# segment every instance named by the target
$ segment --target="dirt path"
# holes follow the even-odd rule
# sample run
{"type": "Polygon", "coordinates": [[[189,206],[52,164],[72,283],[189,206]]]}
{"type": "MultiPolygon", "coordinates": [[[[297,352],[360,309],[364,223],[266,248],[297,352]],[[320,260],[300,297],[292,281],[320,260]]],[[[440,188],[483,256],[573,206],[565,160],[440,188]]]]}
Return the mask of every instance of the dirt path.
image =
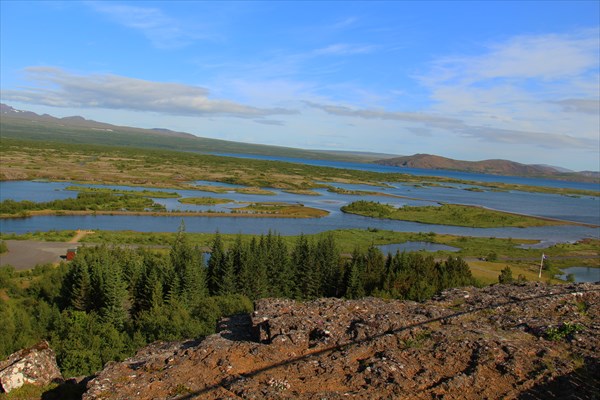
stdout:
{"type": "Polygon", "coordinates": [[[89,231],[79,230],[77,230],[76,233],[73,238],[72,238],[66,243],[77,243],[85,236],[89,234],[93,234],[95,232],[90,230],[89,231]]]}

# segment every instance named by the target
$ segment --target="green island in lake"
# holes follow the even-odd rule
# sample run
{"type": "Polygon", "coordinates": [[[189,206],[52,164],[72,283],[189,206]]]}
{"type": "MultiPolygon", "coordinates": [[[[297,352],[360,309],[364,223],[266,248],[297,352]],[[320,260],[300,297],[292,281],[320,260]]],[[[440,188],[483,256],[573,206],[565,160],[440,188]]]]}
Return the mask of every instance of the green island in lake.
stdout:
{"type": "Polygon", "coordinates": [[[343,212],[375,218],[409,221],[430,224],[448,225],[481,228],[508,227],[527,227],[570,224],[569,222],[521,215],[493,210],[481,207],[449,204],[443,204],[439,206],[405,206],[398,208],[390,205],[377,202],[360,200],[349,204],[341,208],[343,212]]]}

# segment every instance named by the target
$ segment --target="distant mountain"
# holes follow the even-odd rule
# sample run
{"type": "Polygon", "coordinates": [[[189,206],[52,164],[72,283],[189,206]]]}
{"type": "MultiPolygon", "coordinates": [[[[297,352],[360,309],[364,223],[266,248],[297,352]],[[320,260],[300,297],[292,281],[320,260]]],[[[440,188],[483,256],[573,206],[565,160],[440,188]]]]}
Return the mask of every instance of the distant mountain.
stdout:
{"type": "Polygon", "coordinates": [[[570,173],[575,172],[573,170],[557,166],[555,166],[544,164],[533,164],[533,166],[548,167],[554,169],[559,172],[570,173]]]}
{"type": "Polygon", "coordinates": [[[199,137],[188,133],[174,131],[162,128],[146,129],[123,126],[118,126],[86,119],[80,116],[57,118],[47,114],[41,115],[28,111],[18,110],[6,104],[0,104],[0,136],[8,138],[62,142],[78,144],[93,144],[150,148],[208,153],[222,153],[262,155],[311,159],[321,159],[337,161],[370,162],[391,155],[372,153],[298,149],[285,147],[244,143],[199,137]]]}
{"type": "Polygon", "coordinates": [[[600,179],[600,174],[596,172],[572,172],[563,168],[544,165],[533,165],[523,164],[507,160],[497,159],[478,161],[468,161],[456,160],[439,156],[427,154],[414,154],[416,155],[390,158],[375,161],[376,164],[401,167],[441,170],[451,170],[498,175],[535,177],[544,177],[556,179],[589,181],[600,179]]]}

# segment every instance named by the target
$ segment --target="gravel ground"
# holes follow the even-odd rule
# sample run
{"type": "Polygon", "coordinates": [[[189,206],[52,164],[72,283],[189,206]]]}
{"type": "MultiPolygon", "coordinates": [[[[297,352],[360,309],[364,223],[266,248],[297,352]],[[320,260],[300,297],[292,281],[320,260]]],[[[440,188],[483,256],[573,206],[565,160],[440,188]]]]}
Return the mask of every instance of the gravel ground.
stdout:
{"type": "Polygon", "coordinates": [[[60,262],[66,254],[67,249],[78,247],[81,244],[75,243],[53,242],[32,241],[24,240],[6,240],[5,242],[9,251],[0,255],[0,266],[11,265],[17,270],[23,270],[32,268],[38,264],[60,262]]]}

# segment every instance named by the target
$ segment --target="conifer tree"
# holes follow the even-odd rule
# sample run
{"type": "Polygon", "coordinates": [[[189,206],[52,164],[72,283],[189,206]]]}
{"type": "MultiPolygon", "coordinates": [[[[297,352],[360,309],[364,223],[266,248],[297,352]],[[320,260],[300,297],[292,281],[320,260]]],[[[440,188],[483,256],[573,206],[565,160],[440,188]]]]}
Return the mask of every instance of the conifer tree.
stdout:
{"type": "Polygon", "coordinates": [[[231,295],[236,294],[236,277],[232,257],[228,256],[225,252],[222,262],[222,267],[220,270],[220,279],[218,282],[217,290],[215,294],[220,296],[231,295]]]}
{"type": "Polygon", "coordinates": [[[71,295],[71,305],[75,310],[82,311],[88,311],[90,306],[91,282],[89,272],[85,262],[80,262],[76,267],[76,272],[74,278],[74,282],[71,295]]]}
{"type": "Polygon", "coordinates": [[[193,304],[207,295],[205,270],[202,257],[199,249],[192,247],[185,234],[185,225],[183,220],[171,249],[170,255],[171,261],[179,286],[176,292],[185,305],[189,305],[193,304]]]}
{"type": "Polygon", "coordinates": [[[385,261],[383,255],[380,250],[371,244],[367,250],[364,260],[364,267],[363,280],[366,294],[372,294],[373,291],[381,285],[385,266],[385,261]]]}
{"type": "Polygon", "coordinates": [[[294,295],[296,298],[303,299],[308,299],[318,297],[320,293],[321,282],[316,279],[318,275],[317,266],[314,260],[314,250],[306,238],[303,234],[299,236],[292,253],[292,259],[293,269],[295,273],[295,280],[297,283],[297,289],[294,295]]]}
{"type": "Polygon", "coordinates": [[[316,252],[315,261],[318,265],[318,271],[320,271],[321,289],[320,291],[322,296],[335,297],[340,296],[342,291],[341,282],[340,255],[335,242],[333,235],[327,234],[318,241],[316,247],[316,252]]]}
{"type": "Polygon", "coordinates": [[[508,266],[506,266],[501,272],[498,279],[500,284],[509,284],[514,282],[513,274],[512,273],[512,269],[508,266]]]}
{"type": "Polygon", "coordinates": [[[149,260],[145,265],[144,270],[136,286],[134,301],[134,314],[137,316],[140,312],[150,310],[150,309],[162,306],[164,302],[163,283],[161,267],[157,260],[149,260]]]}
{"type": "Polygon", "coordinates": [[[253,278],[251,281],[251,299],[258,299],[266,296],[267,292],[267,273],[265,261],[268,256],[264,237],[262,234],[258,243],[254,237],[252,239],[249,246],[249,272],[253,278]]]}
{"type": "Polygon", "coordinates": [[[221,285],[220,282],[223,279],[222,275],[225,269],[226,259],[226,255],[223,248],[221,237],[218,231],[217,231],[214,237],[211,247],[211,254],[208,262],[207,275],[207,283],[209,294],[214,295],[218,294],[221,285]]]}
{"type": "Polygon", "coordinates": [[[280,235],[274,235],[269,231],[268,235],[265,237],[264,244],[266,248],[266,256],[264,261],[266,269],[266,273],[268,284],[268,296],[273,297],[293,297],[292,293],[292,289],[295,285],[292,274],[288,249],[286,244],[280,235]]]}
{"type": "Polygon", "coordinates": [[[453,287],[472,285],[474,281],[471,271],[467,263],[462,258],[449,256],[440,266],[438,291],[453,287]]]}
{"type": "Polygon", "coordinates": [[[103,281],[101,306],[99,311],[101,316],[104,321],[118,328],[123,326],[126,315],[124,307],[124,302],[127,294],[126,285],[122,277],[122,272],[119,265],[111,263],[112,264],[105,264],[102,269],[103,281]]]}
{"type": "Polygon", "coordinates": [[[346,270],[345,283],[345,297],[349,299],[356,299],[360,298],[364,296],[364,291],[363,284],[361,280],[361,269],[359,263],[357,259],[352,259],[349,264],[346,270]]]}
{"type": "Polygon", "coordinates": [[[236,278],[236,292],[246,296],[251,297],[252,293],[252,280],[253,278],[250,272],[248,262],[248,248],[243,244],[241,234],[237,236],[235,241],[229,252],[229,256],[231,261],[236,278]]]}

